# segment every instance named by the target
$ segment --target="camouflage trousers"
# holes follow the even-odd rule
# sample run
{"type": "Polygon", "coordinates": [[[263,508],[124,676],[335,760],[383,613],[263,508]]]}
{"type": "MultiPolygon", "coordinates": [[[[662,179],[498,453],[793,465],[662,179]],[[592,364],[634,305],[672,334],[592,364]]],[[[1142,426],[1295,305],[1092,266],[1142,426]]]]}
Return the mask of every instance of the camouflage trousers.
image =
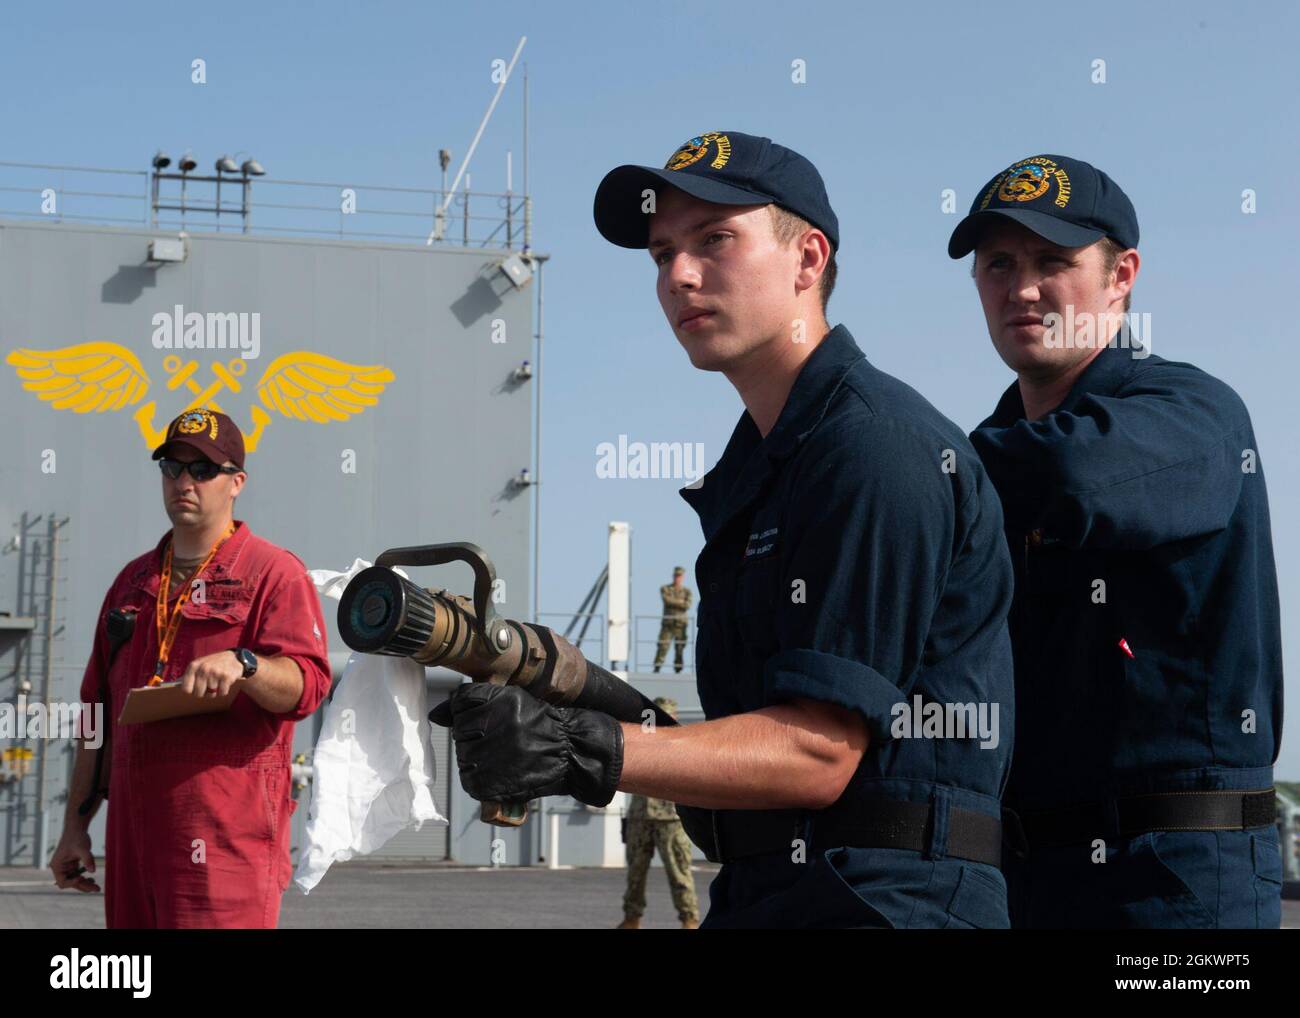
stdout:
{"type": "Polygon", "coordinates": [[[699,907],[691,870],[691,844],[680,822],[628,819],[626,851],[628,871],[628,884],[624,899],[624,912],[626,917],[638,917],[644,914],[646,906],[646,881],[652,856],[657,847],[668,878],[673,901],[680,920],[699,920],[699,907]]]}
{"type": "Polygon", "coordinates": [[[675,643],[675,661],[674,666],[676,671],[681,671],[683,667],[683,653],[687,637],[687,627],[685,621],[670,621],[662,623],[658,638],[654,665],[655,669],[662,665],[666,657],[670,643],[675,643]]]}

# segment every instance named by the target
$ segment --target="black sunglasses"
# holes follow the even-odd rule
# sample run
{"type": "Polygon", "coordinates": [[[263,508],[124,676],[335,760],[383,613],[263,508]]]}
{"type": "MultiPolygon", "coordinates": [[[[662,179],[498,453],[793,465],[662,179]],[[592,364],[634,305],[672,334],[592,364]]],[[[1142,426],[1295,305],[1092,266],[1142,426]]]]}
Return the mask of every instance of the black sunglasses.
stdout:
{"type": "Polygon", "coordinates": [[[221,466],[207,459],[199,459],[188,462],[167,458],[163,458],[158,461],[162,473],[172,479],[178,479],[183,472],[187,470],[195,481],[202,482],[207,481],[222,473],[227,474],[233,474],[241,472],[238,467],[221,466]]]}

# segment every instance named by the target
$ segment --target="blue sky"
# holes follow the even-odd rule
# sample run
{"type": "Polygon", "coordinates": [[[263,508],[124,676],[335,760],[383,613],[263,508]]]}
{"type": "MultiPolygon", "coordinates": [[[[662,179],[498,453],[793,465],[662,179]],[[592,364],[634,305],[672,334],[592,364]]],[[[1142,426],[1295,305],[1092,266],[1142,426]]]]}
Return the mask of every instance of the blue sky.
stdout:
{"type": "MultiPolygon", "coordinates": [[[[1133,310],[1151,312],[1155,353],[1193,362],[1233,384],[1252,411],[1270,493],[1284,613],[1300,600],[1300,540],[1289,525],[1300,507],[1300,461],[1293,423],[1294,318],[1285,302],[1296,285],[1297,152],[1297,7],[1289,3],[1091,3],[1062,6],[935,4],[787,4],[737,3],[428,5],[412,3],[223,5],[48,3],[0,33],[0,159],[142,168],[156,147],[193,148],[205,163],[231,147],[256,154],[274,177],[436,187],[438,148],[462,155],[492,94],[491,61],[508,58],[522,34],[531,83],[531,182],[536,211],[535,246],[547,254],[541,609],[574,608],[603,564],[607,521],[622,518],[633,525],[634,612],[657,610],[656,588],[678,563],[691,567],[701,543],[696,519],[670,481],[598,479],[595,447],[616,440],[701,442],[710,465],[721,452],[742,407],[723,377],[694,371],[661,317],[648,256],[607,246],[591,225],[591,195],[606,170],[622,162],[661,164],[683,139],[708,130],[735,130],[767,135],[809,156],[820,167],[841,223],[840,277],[829,318],[848,325],[873,363],[911,383],[966,430],[986,415],[1011,377],[992,351],[966,265],[948,260],[943,247],[957,217],[941,212],[941,191],[952,188],[963,211],[982,182],[1016,158],[1042,152],[1073,154],[1105,169],[1131,195],[1140,216],[1143,260],[1133,310]],[[208,84],[189,82],[194,58],[207,61],[208,84]],[[1241,191],[1255,189],[1258,212],[1241,214],[1241,191]],[[791,83],[791,62],[806,61],[807,84],[791,83]],[[1106,84],[1090,80],[1097,59],[1106,61],[1106,84]]],[[[521,106],[517,81],[504,97],[472,167],[475,189],[503,190],[505,151],[513,150],[519,187],[521,106]]],[[[1292,725],[1279,774],[1300,777],[1300,736],[1292,725]]],[[[1287,633],[1285,659],[1296,661],[1300,644],[1287,633]]]]}

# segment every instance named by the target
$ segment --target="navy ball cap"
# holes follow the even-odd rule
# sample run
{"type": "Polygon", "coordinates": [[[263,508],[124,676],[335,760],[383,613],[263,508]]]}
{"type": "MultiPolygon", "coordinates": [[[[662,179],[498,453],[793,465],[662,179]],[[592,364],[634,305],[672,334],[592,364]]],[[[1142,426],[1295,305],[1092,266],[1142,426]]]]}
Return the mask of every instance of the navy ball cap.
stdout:
{"type": "Polygon", "coordinates": [[[975,250],[981,230],[995,217],[1012,219],[1049,241],[1063,247],[1082,247],[1108,236],[1127,249],[1138,245],[1139,231],[1135,209],[1126,194],[1105,173],[1082,161],[1058,155],[1039,155],[1020,160],[990,180],[976,198],[968,214],[957,226],[951,236],[947,250],[951,258],[958,259],[975,250]]]}
{"type": "Polygon", "coordinates": [[[594,200],[594,217],[598,230],[610,242],[626,248],[647,248],[649,233],[649,215],[643,211],[644,191],[668,184],[700,200],[723,205],[775,204],[806,220],[826,235],[833,249],[839,249],[838,220],[831,207],[821,175],[807,158],[768,139],[732,131],[707,133],[691,138],[674,152],[662,169],[630,164],[614,168],[601,181],[594,200]]]}

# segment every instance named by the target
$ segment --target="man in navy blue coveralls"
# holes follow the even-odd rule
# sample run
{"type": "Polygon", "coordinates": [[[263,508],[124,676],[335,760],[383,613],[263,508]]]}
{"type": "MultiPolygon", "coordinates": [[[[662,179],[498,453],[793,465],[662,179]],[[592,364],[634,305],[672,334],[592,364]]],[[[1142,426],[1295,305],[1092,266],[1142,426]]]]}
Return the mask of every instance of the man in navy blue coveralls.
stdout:
{"type": "Polygon", "coordinates": [[[1229,386],[1191,365],[1156,357],[1122,318],[1139,265],[1137,219],[1130,201],[1109,177],[1084,162],[1047,154],[1018,161],[987,184],[949,242],[953,259],[975,250],[974,274],[994,347],[1018,377],[971,438],[1001,496],[1017,582],[1010,626],[1016,658],[1016,746],[1005,802],[1020,815],[1028,851],[1005,860],[1013,925],[1025,927],[1278,927],[1281,870],[1274,816],[1272,765],[1281,741],[1282,683],[1278,596],[1263,470],[1247,409],[1229,386]]]}
{"type": "Polygon", "coordinates": [[[839,227],[815,166],[787,148],[737,131],[693,137],[661,169],[626,164],[608,173],[597,190],[594,211],[600,233],[620,247],[650,249],[661,308],[695,367],[724,373],[747,407],[718,463],[685,497],[700,514],[706,542],[695,569],[700,594],[696,679],[706,722],[648,730],[587,710],[547,706],[513,685],[466,684],[449,701],[439,723],[452,724],[462,783],[475,798],[517,801],[560,793],[603,807],[618,790],[675,801],[688,835],[722,865],[703,926],[1006,927],[1000,801],[1011,753],[1013,669],[1006,619],[1014,586],[997,495],[965,436],[911,388],[870,366],[845,327],[830,329],[823,314],[834,272],[839,227]]]}
{"type": "Polygon", "coordinates": [[[1005,883],[999,871],[1000,805],[1013,729],[1012,665],[1005,621],[1013,583],[996,495],[964,435],[911,388],[871,366],[845,327],[829,328],[824,318],[825,274],[838,244],[838,225],[817,170],[805,158],[766,139],[721,131],[694,138],[675,152],[664,169],[623,165],[604,177],[594,204],[598,228],[615,245],[651,250],[663,310],[695,367],[725,372],[747,405],[717,466],[683,496],[699,514],[706,542],[695,567],[700,598],[696,677],[706,723],[648,733],[628,725],[621,789],[674,799],[693,838],[725,866],[713,883],[705,926],[1005,927],[1005,883]],[[969,707],[970,726],[960,734],[898,720],[921,705],[969,707]],[[658,200],[654,215],[644,214],[647,189],[658,200]],[[994,725],[980,739],[975,712],[994,725]]]}

